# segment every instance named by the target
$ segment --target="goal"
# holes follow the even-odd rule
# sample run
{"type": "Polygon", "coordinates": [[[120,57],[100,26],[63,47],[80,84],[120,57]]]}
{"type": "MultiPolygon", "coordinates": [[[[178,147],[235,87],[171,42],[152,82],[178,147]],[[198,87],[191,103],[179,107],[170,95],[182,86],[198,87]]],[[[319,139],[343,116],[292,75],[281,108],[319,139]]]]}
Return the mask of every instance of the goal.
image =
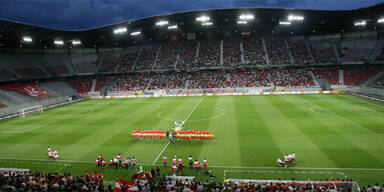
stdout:
{"type": "Polygon", "coordinates": [[[25,117],[26,114],[28,114],[36,112],[41,112],[42,114],[43,110],[43,106],[41,105],[35,105],[37,106],[27,107],[29,108],[24,108],[19,110],[19,116],[21,117],[25,117]]]}

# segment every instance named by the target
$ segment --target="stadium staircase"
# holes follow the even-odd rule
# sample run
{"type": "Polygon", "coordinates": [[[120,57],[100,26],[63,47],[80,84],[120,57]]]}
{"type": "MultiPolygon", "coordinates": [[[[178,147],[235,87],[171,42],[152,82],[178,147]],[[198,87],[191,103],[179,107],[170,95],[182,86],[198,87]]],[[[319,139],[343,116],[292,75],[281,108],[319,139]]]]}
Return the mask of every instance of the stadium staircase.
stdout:
{"type": "Polygon", "coordinates": [[[224,49],[223,51],[224,48],[223,47],[223,40],[221,40],[220,43],[220,66],[224,66],[223,53],[224,49]]]}
{"type": "Polygon", "coordinates": [[[318,81],[318,80],[314,74],[310,69],[309,72],[316,86],[320,86],[319,82],[318,81]]]}
{"type": "Polygon", "coordinates": [[[339,72],[338,78],[338,82],[340,85],[344,85],[344,70],[343,69],[339,69],[338,74],[339,72]]]}
{"type": "Polygon", "coordinates": [[[96,85],[97,81],[97,80],[95,77],[92,81],[91,93],[92,92],[96,91],[95,90],[96,85]]]}
{"type": "Polygon", "coordinates": [[[263,37],[261,40],[263,45],[264,53],[265,51],[265,56],[267,64],[268,65],[270,65],[271,64],[269,59],[269,55],[266,47],[265,39],[263,37]]]}
{"type": "Polygon", "coordinates": [[[308,51],[309,54],[311,58],[313,64],[314,62],[315,64],[315,60],[311,50],[309,46],[307,41],[305,41],[305,44],[304,42],[307,51],[308,51]]]}
{"type": "Polygon", "coordinates": [[[384,46],[384,40],[380,40],[382,39],[378,40],[377,40],[372,52],[371,53],[369,56],[368,61],[371,63],[379,63],[376,60],[379,55],[380,55],[382,50],[384,46]]]}
{"type": "Polygon", "coordinates": [[[290,58],[290,62],[291,64],[295,64],[291,51],[289,46],[288,42],[284,40],[284,42],[288,51],[289,56],[290,58]]]}
{"type": "Polygon", "coordinates": [[[240,50],[241,56],[240,54],[241,62],[241,63],[245,63],[244,55],[244,51],[243,44],[244,43],[240,42],[240,50]]]}
{"type": "Polygon", "coordinates": [[[381,71],[370,78],[364,82],[360,84],[361,87],[365,87],[370,85],[378,79],[384,75],[384,70],[381,71]]]}

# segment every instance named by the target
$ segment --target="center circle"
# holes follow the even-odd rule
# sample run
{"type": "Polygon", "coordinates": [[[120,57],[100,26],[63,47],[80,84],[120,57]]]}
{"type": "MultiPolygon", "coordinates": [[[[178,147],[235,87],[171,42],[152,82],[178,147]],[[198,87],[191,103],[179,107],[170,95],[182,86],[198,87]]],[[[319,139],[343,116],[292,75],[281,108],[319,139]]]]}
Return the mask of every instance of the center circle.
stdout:
{"type": "MultiPolygon", "coordinates": [[[[184,116],[183,118],[185,118],[193,111],[195,107],[181,107],[179,108],[173,109],[169,109],[163,110],[157,113],[157,117],[163,120],[174,121],[181,121],[185,120],[178,117],[174,117],[176,116],[170,113],[175,112],[181,112],[185,115],[184,116]]],[[[226,111],[224,109],[217,107],[200,107],[197,109],[203,109],[210,110],[214,109],[213,114],[213,115],[205,117],[196,118],[196,119],[190,117],[188,120],[189,121],[198,121],[209,120],[221,117],[221,116],[225,115],[226,111]]],[[[181,113],[173,113],[176,114],[176,115],[181,113]]],[[[196,111],[192,112],[195,113],[195,112],[196,111]]],[[[193,116],[193,115],[194,114],[190,115],[193,116]]]]}

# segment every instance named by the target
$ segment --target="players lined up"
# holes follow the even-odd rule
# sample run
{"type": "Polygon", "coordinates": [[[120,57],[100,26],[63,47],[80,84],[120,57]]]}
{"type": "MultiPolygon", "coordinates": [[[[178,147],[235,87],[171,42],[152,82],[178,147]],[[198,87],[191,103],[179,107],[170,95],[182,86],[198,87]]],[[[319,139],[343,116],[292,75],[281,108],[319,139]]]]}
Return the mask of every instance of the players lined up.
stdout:
{"type": "Polygon", "coordinates": [[[55,150],[53,151],[49,146],[48,149],[48,155],[49,159],[55,159],[55,160],[59,159],[59,155],[57,150],[55,150]]]}
{"type": "Polygon", "coordinates": [[[211,134],[208,130],[189,130],[171,131],[171,132],[163,130],[133,130],[132,133],[132,139],[148,139],[146,140],[153,139],[162,139],[169,138],[173,141],[178,140],[213,140],[215,135],[211,134]]]}
{"type": "MultiPolygon", "coordinates": [[[[195,173],[199,173],[202,168],[202,165],[206,170],[208,166],[208,162],[206,158],[203,159],[202,164],[196,159],[193,162],[193,159],[191,155],[188,158],[188,164],[190,169],[194,169],[195,173]]],[[[184,167],[183,161],[181,157],[177,158],[176,155],[175,155],[172,160],[172,163],[171,168],[174,175],[177,175],[178,171],[182,171],[184,167]]],[[[165,169],[168,165],[168,157],[166,156],[163,157],[163,163],[165,169]]]]}
{"type": "Polygon", "coordinates": [[[293,151],[291,154],[287,154],[287,152],[284,156],[284,161],[281,160],[280,157],[278,157],[277,162],[278,166],[280,167],[284,167],[284,168],[288,167],[288,165],[290,162],[293,166],[295,163],[295,154],[293,151]]]}

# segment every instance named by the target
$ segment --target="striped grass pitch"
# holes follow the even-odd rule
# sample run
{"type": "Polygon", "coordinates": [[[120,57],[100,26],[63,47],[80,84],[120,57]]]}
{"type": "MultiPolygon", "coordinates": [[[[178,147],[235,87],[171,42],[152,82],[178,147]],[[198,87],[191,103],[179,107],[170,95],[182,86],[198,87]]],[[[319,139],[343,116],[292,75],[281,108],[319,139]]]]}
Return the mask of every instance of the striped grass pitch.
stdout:
{"type": "MultiPolygon", "coordinates": [[[[222,182],[225,173],[227,178],[268,179],[287,179],[294,178],[316,180],[327,177],[351,177],[360,184],[381,182],[384,177],[384,104],[346,95],[273,95],[269,96],[229,96],[154,98],[110,99],[88,100],[51,109],[41,114],[36,113],[25,118],[10,119],[0,122],[0,167],[8,167],[27,168],[49,172],[70,172],[75,175],[83,174],[85,170],[91,172],[100,171],[93,163],[100,152],[108,160],[118,153],[123,153],[123,157],[134,156],[145,170],[150,170],[152,165],[161,167],[164,174],[171,174],[171,169],[162,169],[162,156],[167,155],[169,160],[175,155],[182,158],[186,165],[189,154],[200,161],[207,157],[210,168],[217,177],[218,182],[222,182]],[[210,130],[215,136],[214,141],[199,141],[170,143],[166,140],[162,141],[154,141],[132,140],[130,133],[134,129],[170,129],[173,125],[173,120],[186,120],[186,129],[210,130]],[[296,166],[286,169],[276,167],[276,158],[290,152],[295,152],[297,157],[296,166]],[[61,161],[51,161],[47,159],[47,146],[60,151],[61,161]]],[[[117,170],[107,167],[103,172],[107,181],[112,181],[117,178],[127,178],[135,171],[117,170]]],[[[187,168],[183,170],[183,175],[194,175],[193,171],[187,168]]],[[[203,180],[209,179],[201,172],[196,178],[203,180]]]]}

